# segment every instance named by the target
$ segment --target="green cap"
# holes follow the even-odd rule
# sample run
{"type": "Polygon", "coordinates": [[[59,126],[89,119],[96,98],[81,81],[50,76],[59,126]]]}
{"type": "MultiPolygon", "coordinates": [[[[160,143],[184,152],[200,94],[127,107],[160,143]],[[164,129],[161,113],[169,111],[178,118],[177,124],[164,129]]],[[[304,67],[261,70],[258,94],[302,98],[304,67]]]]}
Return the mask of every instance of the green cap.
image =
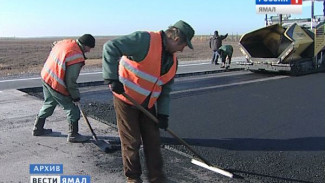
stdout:
{"type": "Polygon", "coordinates": [[[189,48],[193,49],[192,42],[191,44],[191,40],[193,37],[195,32],[191,26],[187,23],[181,20],[177,22],[173,25],[173,26],[177,28],[185,35],[187,40],[187,44],[189,48]]]}

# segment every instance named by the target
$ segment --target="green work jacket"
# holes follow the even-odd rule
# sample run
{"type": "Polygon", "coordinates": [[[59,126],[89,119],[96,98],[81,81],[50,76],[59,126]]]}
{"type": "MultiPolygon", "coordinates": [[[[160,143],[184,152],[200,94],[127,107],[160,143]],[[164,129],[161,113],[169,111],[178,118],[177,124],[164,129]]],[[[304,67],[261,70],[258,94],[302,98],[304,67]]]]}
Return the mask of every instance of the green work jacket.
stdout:
{"type": "MultiPolygon", "coordinates": [[[[119,61],[122,56],[127,56],[132,60],[137,62],[141,62],[146,56],[148,52],[150,43],[150,33],[143,31],[138,31],[128,35],[122,36],[113,40],[106,42],[103,47],[103,55],[102,59],[103,75],[104,80],[118,80],[118,69],[119,61]]],[[[163,86],[161,94],[157,102],[157,113],[162,114],[169,115],[170,93],[172,89],[171,86],[174,82],[174,78],[172,80],[163,86]]],[[[167,73],[171,67],[173,63],[173,55],[165,50],[165,32],[161,31],[162,35],[163,45],[162,56],[161,60],[162,64],[161,71],[161,75],[167,73]]]]}

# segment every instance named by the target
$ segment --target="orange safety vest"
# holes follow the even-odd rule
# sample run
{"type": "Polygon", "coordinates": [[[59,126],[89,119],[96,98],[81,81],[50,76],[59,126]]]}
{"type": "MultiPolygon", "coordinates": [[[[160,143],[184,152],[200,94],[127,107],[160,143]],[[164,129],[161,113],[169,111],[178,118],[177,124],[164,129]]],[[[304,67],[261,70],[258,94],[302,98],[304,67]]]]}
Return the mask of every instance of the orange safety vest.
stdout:
{"type": "MultiPolygon", "coordinates": [[[[148,104],[148,108],[152,108],[160,95],[162,90],[162,86],[171,80],[175,76],[177,67],[176,54],[173,55],[173,64],[169,71],[165,74],[161,76],[160,74],[161,70],[162,49],[162,41],[160,32],[150,32],[150,43],[149,50],[146,57],[142,61],[138,62],[129,59],[125,56],[122,57],[119,63],[119,78],[120,82],[124,84],[125,93],[129,95],[139,103],[142,104],[146,98],[150,95],[149,103],[148,104]]],[[[115,96],[127,103],[132,105],[133,104],[129,101],[122,95],[114,93],[115,96]]]]}
{"type": "Polygon", "coordinates": [[[76,40],[67,39],[58,42],[52,49],[45,63],[41,72],[41,76],[45,83],[49,85],[53,89],[58,92],[64,95],[68,96],[70,95],[66,87],[65,82],[65,77],[66,67],[73,64],[85,62],[85,57],[76,40]]]}

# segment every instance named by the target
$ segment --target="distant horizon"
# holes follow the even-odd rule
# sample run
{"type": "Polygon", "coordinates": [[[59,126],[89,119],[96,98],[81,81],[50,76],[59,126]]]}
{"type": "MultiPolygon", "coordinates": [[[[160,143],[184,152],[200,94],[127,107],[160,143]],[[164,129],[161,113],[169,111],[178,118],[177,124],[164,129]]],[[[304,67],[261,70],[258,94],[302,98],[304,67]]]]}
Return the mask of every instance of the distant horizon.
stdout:
{"type": "MultiPolygon", "coordinates": [[[[241,35],[265,26],[265,15],[256,13],[256,5],[254,0],[228,1],[221,2],[213,0],[198,1],[178,0],[166,0],[162,1],[142,0],[133,1],[125,0],[68,0],[45,1],[41,0],[0,0],[0,37],[11,38],[23,38],[76,37],[85,33],[89,33],[95,36],[115,36],[126,35],[136,31],[143,30],[157,31],[166,29],[179,20],[183,20],[191,25],[195,31],[195,35],[212,35],[215,30],[219,30],[219,34],[241,35]],[[63,7],[72,7],[70,8],[61,8],[63,7]]],[[[304,0],[302,14],[292,15],[292,17],[310,17],[310,11],[311,3],[304,0]]],[[[315,15],[323,15],[323,2],[315,1],[315,15]]]]}
{"type": "MultiPolygon", "coordinates": [[[[79,36],[47,36],[31,37],[18,37],[12,36],[14,37],[0,37],[0,39],[42,39],[59,38],[78,38],[79,36]]],[[[100,35],[92,35],[95,37],[115,37],[124,36],[122,35],[106,35],[108,36],[100,35]]],[[[211,36],[214,34],[210,33],[212,34],[200,35],[194,35],[194,37],[203,36],[211,36]]],[[[228,32],[228,36],[232,36],[243,35],[241,34],[229,34],[228,32]]],[[[79,35],[81,36],[83,35],[79,35]]]]}

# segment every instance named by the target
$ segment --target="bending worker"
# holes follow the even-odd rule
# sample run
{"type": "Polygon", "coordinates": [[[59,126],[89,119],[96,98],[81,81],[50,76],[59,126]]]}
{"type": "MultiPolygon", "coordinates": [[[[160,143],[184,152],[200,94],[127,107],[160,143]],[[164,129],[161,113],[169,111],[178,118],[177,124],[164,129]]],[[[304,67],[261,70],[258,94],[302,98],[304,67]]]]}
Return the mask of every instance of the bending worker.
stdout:
{"type": "Polygon", "coordinates": [[[233,52],[233,47],[230,45],[224,45],[220,47],[218,53],[219,51],[220,56],[222,60],[222,63],[221,68],[225,68],[224,67],[228,68],[230,66],[233,52]],[[228,60],[228,64],[226,67],[226,60],[228,60]]]}
{"type": "Polygon", "coordinates": [[[81,68],[84,66],[86,58],[85,54],[95,47],[95,38],[89,34],[85,34],[76,40],[68,39],[62,40],[55,43],[47,59],[41,72],[41,76],[43,85],[44,103],[37,116],[32,134],[35,136],[47,135],[53,131],[50,129],[44,129],[45,119],[53,114],[55,108],[58,104],[63,108],[67,115],[67,119],[69,123],[69,129],[67,141],[70,142],[85,142],[91,138],[83,136],[78,133],[78,122],[80,118],[80,112],[77,104],[80,100],[80,95],[77,82],[76,82],[80,73],[81,68]]]}
{"type": "Polygon", "coordinates": [[[114,97],[113,96],[118,128],[121,141],[124,173],[127,178],[127,182],[132,183],[142,182],[141,177],[142,172],[140,162],[139,151],[141,143],[143,143],[144,152],[148,174],[148,178],[151,183],[160,183],[166,181],[163,171],[163,164],[160,146],[160,135],[159,128],[167,130],[168,124],[171,86],[174,81],[178,63],[175,53],[179,51],[182,52],[186,46],[193,49],[191,42],[194,32],[193,28],[185,22],[180,20],[165,31],[153,32],[138,31],[129,35],[123,36],[108,42],[104,44],[103,51],[103,77],[109,84],[110,89],[113,91],[114,97]],[[133,98],[160,120],[158,125],[139,110],[129,101],[121,95],[124,92],[133,98]]]}

